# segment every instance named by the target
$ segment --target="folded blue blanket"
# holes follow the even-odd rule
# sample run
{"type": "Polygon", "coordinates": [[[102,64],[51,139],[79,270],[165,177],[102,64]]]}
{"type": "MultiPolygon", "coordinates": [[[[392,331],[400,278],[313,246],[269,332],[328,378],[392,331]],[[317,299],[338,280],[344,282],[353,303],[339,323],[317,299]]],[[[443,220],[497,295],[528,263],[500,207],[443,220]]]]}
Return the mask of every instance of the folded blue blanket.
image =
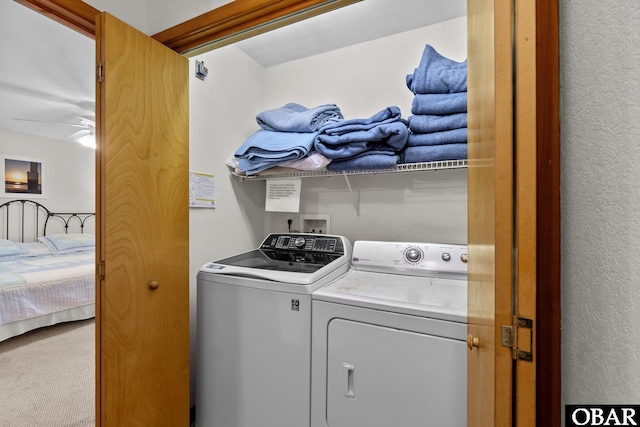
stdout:
{"type": "Polygon", "coordinates": [[[327,169],[333,171],[344,171],[367,170],[379,170],[395,168],[400,158],[400,156],[392,152],[370,151],[349,159],[339,160],[334,160],[327,165],[327,169]]]}
{"type": "Polygon", "coordinates": [[[407,143],[407,147],[416,146],[437,145],[459,143],[466,143],[468,134],[467,127],[458,129],[422,134],[410,134],[407,143]]]}
{"type": "Polygon", "coordinates": [[[408,125],[411,132],[415,134],[437,132],[462,128],[467,128],[467,113],[456,113],[458,114],[440,115],[413,115],[408,118],[408,125]]]}
{"type": "Polygon", "coordinates": [[[414,96],[411,112],[415,115],[443,115],[461,113],[467,113],[467,92],[459,92],[461,93],[443,94],[419,94],[414,96]]]}
{"type": "Polygon", "coordinates": [[[414,94],[449,93],[463,92],[467,91],[467,61],[461,62],[456,62],[441,55],[431,46],[426,44],[419,66],[415,69],[413,74],[407,74],[406,79],[407,86],[414,94]]]}
{"type": "Polygon", "coordinates": [[[257,122],[263,129],[272,131],[293,132],[315,132],[328,123],[344,119],[339,108],[334,104],[326,104],[310,109],[296,103],[288,103],[282,107],[261,112],[256,117],[257,122]]]}
{"type": "Polygon", "coordinates": [[[400,109],[395,106],[390,106],[368,118],[349,119],[329,124],[321,128],[314,141],[314,148],[325,157],[332,159],[343,159],[353,157],[366,151],[375,150],[400,151],[406,144],[408,133],[408,129],[406,121],[402,119],[400,109]]]}
{"type": "Polygon", "coordinates": [[[239,168],[241,172],[246,172],[248,175],[262,171],[285,161],[297,159],[307,156],[311,151],[313,147],[313,143],[316,133],[274,132],[260,129],[253,134],[235,151],[234,156],[239,159],[239,168]]]}
{"type": "Polygon", "coordinates": [[[413,163],[437,161],[452,160],[461,160],[467,158],[467,144],[463,143],[457,144],[450,144],[427,146],[407,147],[401,155],[400,163],[413,163]]]}

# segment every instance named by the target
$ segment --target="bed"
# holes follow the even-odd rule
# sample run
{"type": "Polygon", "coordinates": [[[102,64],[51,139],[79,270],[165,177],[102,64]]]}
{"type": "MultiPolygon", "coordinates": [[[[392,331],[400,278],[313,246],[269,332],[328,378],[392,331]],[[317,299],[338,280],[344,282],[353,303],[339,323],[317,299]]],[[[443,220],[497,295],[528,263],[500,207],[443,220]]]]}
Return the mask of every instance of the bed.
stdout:
{"type": "Polygon", "coordinates": [[[28,331],[62,322],[88,319],[95,316],[95,213],[54,213],[38,202],[27,200],[11,200],[0,205],[0,342],[28,331]]]}

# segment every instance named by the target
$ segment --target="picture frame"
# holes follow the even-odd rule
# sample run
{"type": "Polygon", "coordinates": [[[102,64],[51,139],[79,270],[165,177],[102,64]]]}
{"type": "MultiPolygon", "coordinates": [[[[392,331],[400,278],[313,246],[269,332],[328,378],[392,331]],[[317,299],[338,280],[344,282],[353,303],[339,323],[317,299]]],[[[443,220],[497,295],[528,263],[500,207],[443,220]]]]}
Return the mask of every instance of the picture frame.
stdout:
{"type": "Polygon", "coordinates": [[[45,174],[46,170],[44,161],[42,159],[12,155],[0,154],[0,172],[3,179],[2,187],[0,193],[0,197],[17,199],[18,198],[32,199],[35,198],[46,198],[46,181],[45,174]]]}

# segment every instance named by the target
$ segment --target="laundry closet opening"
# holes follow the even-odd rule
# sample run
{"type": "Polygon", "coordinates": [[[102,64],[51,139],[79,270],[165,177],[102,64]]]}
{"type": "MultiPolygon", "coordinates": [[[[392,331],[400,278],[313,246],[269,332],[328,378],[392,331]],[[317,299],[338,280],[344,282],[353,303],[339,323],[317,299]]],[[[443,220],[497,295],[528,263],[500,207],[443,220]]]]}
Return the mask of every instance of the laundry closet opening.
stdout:
{"type": "MultiPolygon", "coordinates": [[[[255,118],[260,112],[294,103],[310,108],[326,104],[337,104],[345,119],[370,117],[391,105],[399,108],[403,120],[410,118],[415,94],[408,88],[406,79],[419,65],[426,46],[430,45],[442,56],[461,63],[467,59],[467,31],[466,2],[419,1],[406,19],[395,18],[394,2],[367,0],[190,58],[190,170],[215,175],[215,209],[192,209],[190,216],[190,259],[193,267],[255,248],[268,233],[281,233],[304,228],[304,218],[328,218],[330,227],[321,232],[345,236],[351,241],[372,240],[446,243],[463,245],[467,244],[467,168],[411,172],[301,178],[299,212],[265,211],[266,181],[242,181],[232,174],[226,164],[240,146],[259,128],[255,118]],[[374,23],[367,20],[367,6],[388,4],[389,16],[386,22],[374,23]],[[196,61],[202,62],[207,70],[206,78],[196,78],[196,61]],[[399,26],[407,21],[413,21],[408,28],[399,26]]],[[[192,267],[191,294],[191,355],[194,368],[196,288],[192,267]]],[[[197,373],[192,369],[192,392],[197,373]]]]}

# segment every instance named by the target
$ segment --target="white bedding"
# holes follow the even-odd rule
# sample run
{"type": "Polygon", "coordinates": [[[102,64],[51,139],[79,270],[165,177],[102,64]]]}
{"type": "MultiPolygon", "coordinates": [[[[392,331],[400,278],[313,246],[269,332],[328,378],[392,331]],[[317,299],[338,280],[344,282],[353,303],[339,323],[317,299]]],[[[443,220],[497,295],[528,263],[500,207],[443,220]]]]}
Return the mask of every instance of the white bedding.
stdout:
{"type": "Polygon", "coordinates": [[[0,341],[36,328],[61,322],[91,318],[95,315],[95,254],[93,250],[54,255],[46,250],[39,250],[35,243],[27,254],[0,258],[0,341]]]}

